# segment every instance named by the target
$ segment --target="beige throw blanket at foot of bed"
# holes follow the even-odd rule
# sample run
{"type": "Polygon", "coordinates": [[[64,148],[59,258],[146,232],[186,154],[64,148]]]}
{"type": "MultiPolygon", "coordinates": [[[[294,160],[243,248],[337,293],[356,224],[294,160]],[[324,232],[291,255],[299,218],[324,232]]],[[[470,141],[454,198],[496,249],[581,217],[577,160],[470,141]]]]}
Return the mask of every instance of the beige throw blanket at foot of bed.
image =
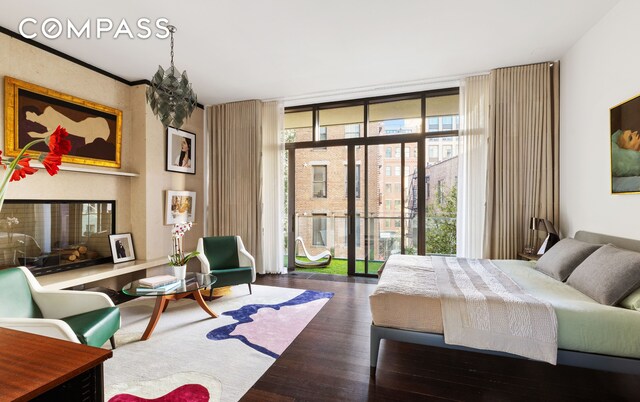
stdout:
{"type": "Polygon", "coordinates": [[[556,364],[557,352],[557,322],[555,312],[550,304],[541,301],[524,292],[517,284],[495,266],[491,261],[450,257],[432,256],[432,262],[436,275],[437,285],[441,304],[445,343],[483,349],[501,351],[556,364]]]}

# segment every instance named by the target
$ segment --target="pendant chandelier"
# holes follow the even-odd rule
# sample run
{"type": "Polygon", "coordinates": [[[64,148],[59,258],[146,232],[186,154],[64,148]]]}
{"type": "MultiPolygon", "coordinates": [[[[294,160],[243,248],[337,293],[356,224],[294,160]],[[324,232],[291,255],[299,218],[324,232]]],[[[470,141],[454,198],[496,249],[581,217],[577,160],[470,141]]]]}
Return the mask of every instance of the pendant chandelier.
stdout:
{"type": "Polygon", "coordinates": [[[171,43],[171,64],[169,68],[165,70],[160,66],[152,78],[146,92],[146,99],[156,117],[160,120],[165,127],[170,126],[177,128],[181,127],[186,119],[192,114],[197,105],[197,96],[193,90],[191,84],[188,79],[186,70],[181,73],[174,67],[174,34],[177,30],[175,26],[166,25],[170,33],[171,43]]]}

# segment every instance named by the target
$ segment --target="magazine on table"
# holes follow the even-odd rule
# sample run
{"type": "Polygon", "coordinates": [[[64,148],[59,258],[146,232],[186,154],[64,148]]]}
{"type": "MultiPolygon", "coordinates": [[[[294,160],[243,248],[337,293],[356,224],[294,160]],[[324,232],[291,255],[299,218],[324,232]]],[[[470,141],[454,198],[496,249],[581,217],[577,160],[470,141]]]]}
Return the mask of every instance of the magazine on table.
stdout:
{"type": "Polygon", "coordinates": [[[182,281],[178,280],[174,280],[174,282],[170,283],[160,286],[152,287],[154,288],[148,287],[139,287],[135,290],[138,292],[164,292],[178,288],[182,283],[182,281]]]}
{"type": "Polygon", "coordinates": [[[147,288],[155,288],[169,284],[173,283],[177,280],[175,276],[169,275],[159,275],[156,276],[145,278],[139,280],[139,286],[147,288]]]}

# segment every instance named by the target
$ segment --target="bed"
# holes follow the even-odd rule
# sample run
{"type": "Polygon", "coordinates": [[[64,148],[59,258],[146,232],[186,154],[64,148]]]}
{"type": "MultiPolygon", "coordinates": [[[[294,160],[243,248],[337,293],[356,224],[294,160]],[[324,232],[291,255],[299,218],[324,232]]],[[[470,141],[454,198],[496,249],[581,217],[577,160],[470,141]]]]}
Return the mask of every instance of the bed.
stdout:
{"type": "MultiPolygon", "coordinates": [[[[557,364],[582,367],[615,372],[640,374],[640,344],[637,340],[637,335],[640,331],[640,311],[601,304],[565,283],[555,279],[535,269],[535,262],[515,260],[492,260],[495,265],[521,287],[523,291],[551,305],[557,317],[557,364]]],[[[493,350],[486,350],[445,343],[441,306],[434,274],[431,270],[408,266],[430,256],[412,256],[403,258],[389,259],[386,263],[377,288],[370,297],[373,322],[371,326],[371,374],[375,375],[380,344],[383,339],[521,358],[517,355],[493,350]],[[404,267],[402,261],[410,263],[404,267]]],[[[640,252],[640,241],[582,231],[578,231],[574,237],[578,241],[595,244],[612,244],[622,249],[640,252]]]]}

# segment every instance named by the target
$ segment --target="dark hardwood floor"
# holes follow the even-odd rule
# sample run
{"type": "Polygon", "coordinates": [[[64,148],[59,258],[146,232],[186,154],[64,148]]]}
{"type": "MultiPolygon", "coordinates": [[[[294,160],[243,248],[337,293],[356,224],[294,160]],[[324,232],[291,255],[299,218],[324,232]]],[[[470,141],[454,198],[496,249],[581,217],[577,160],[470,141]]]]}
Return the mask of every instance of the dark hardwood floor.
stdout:
{"type": "Polygon", "coordinates": [[[344,278],[337,280],[322,280],[318,275],[296,274],[284,276],[269,275],[259,277],[256,284],[335,292],[334,296],[279,358],[241,400],[246,401],[368,401],[458,400],[473,401],[559,401],[592,400],[597,401],[640,400],[640,376],[623,375],[564,366],[552,366],[545,363],[387,341],[382,341],[376,378],[369,376],[369,329],[371,321],[367,296],[374,290],[373,280],[365,278],[344,278]]]}

